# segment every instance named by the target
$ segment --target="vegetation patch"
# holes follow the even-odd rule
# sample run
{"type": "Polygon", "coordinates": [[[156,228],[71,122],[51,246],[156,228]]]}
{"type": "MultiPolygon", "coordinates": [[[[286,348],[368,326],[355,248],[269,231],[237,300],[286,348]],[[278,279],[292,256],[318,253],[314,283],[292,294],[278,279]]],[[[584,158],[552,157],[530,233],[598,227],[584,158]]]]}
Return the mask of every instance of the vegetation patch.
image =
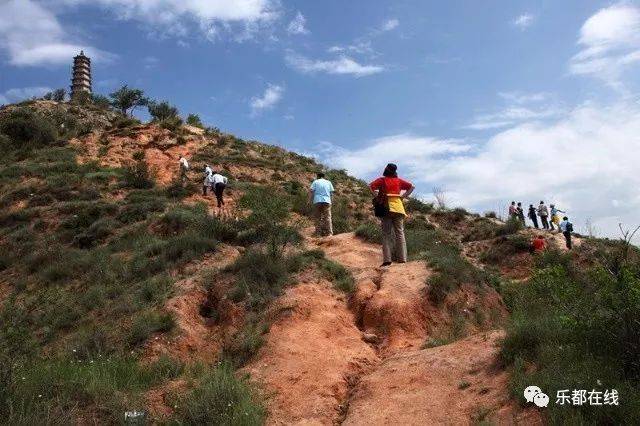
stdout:
{"type": "Polygon", "coordinates": [[[620,405],[561,405],[551,404],[545,412],[551,424],[624,424],[630,419],[640,417],[640,365],[637,354],[640,349],[640,300],[637,295],[640,282],[640,263],[637,259],[639,251],[626,243],[609,243],[606,250],[602,250],[593,267],[585,268],[576,265],[577,258],[563,257],[554,260],[547,256],[538,258],[538,270],[526,285],[519,286],[512,294],[512,315],[502,350],[502,360],[513,369],[513,396],[522,401],[524,387],[536,382],[553,400],[561,389],[581,389],[601,391],[616,389],[620,399],[620,405]]]}

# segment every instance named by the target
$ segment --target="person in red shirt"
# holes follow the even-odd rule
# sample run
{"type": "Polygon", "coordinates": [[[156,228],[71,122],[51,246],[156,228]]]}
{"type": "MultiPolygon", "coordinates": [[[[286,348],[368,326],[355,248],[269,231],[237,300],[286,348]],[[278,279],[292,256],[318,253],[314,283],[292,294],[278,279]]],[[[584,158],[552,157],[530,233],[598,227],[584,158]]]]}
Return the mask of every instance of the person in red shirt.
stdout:
{"type": "Polygon", "coordinates": [[[375,197],[381,197],[388,207],[388,212],[381,219],[383,255],[383,262],[381,266],[387,266],[393,262],[404,263],[407,261],[407,255],[406,242],[404,232],[404,220],[406,213],[404,208],[403,199],[409,196],[415,188],[411,183],[399,178],[397,172],[397,165],[389,163],[384,170],[383,176],[376,179],[369,185],[371,190],[375,197]]]}
{"type": "Polygon", "coordinates": [[[544,237],[545,236],[539,235],[538,237],[533,239],[532,244],[533,252],[535,253],[542,252],[546,247],[546,241],[544,237]]]}

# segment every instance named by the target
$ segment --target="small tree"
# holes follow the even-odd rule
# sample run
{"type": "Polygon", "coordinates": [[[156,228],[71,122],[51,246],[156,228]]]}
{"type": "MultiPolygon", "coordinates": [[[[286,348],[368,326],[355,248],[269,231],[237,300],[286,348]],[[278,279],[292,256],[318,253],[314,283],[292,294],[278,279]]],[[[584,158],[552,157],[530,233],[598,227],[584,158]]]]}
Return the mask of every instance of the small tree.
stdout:
{"type": "Polygon", "coordinates": [[[52,100],[58,102],[63,102],[65,99],[66,94],[66,90],[64,88],[60,88],[51,92],[47,92],[42,98],[42,99],[47,100],[52,100]]]}
{"type": "Polygon", "coordinates": [[[440,187],[434,187],[433,190],[433,194],[438,206],[440,209],[444,209],[446,206],[446,191],[444,188],[440,187]]]}
{"type": "Polygon", "coordinates": [[[111,103],[107,97],[102,95],[96,94],[92,94],[92,95],[91,99],[93,104],[97,107],[103,109],[109,109],[111,105],[111,103]]]}
{"type": "Polygon", "coordinates": [[[204,126],[200,118],[197,114],[189,114],[186,121],[187,123],[188,124],[195,127],[204,128],[204,126]]]}
{"type": "Polygon", "coordinates": [[[59,102],[63,102],[65,99],[66,94],[66,90],[64,88],[61,88],[54,90],[52,94],[52,100],[59,102]]]}
{"type": "Polygon", "coordinates": [[[149,113],[154,121],[159,122],[179,116],[177,108],[171,105],[168,102],[164,101],[159,103],[155,102],[148,102],[148,109],[149,113]]]}
{"type": "Polygon", "coordinates": [[[111,99],[111,105],[115,108],[121,111],[123,115],[128,115],[132,114],[135,108],[147,105],[149,101],[144,95],[143,90],[130,88],[126,85],[109,95],[111,99]]]}

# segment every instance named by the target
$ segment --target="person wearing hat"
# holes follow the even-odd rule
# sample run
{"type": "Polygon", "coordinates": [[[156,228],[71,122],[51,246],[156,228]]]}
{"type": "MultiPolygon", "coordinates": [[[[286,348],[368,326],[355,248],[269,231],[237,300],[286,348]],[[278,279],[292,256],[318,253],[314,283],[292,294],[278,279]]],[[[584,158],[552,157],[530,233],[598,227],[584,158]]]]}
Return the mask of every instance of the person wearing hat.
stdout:
{"type": "Polygon", "coordinates": [[[398,177],[396,164],[389,163],[385,168],[383,172],[383,176],[376,179],[369,184],[370,188],[375,197],[385,207],[384,213],[380,215],[382,232],[383,262],[381,266],[389,266],[392,262],[405,263],[407,260],[407,251],[404,230],[404,221],[406,214],[403,203],[403,199],[409,196],[415,188],[413,184],[398,177]]]}

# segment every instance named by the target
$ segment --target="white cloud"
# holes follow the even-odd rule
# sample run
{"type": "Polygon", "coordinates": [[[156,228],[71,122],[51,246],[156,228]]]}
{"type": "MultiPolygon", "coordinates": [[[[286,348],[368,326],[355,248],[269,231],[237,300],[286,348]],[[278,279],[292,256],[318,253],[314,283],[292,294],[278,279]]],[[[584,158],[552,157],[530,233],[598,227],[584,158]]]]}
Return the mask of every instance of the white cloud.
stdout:
{"type": "Polygon", "coordinates": [[[399,25],[399,20],[394,18],[388,20],[384,22],[381,28],[381,31],[390,31],[398,27],[399,25]]]}
{"type": "Polygon", "coordinates": [[[282,99],[284,92],[284,87],[279,85],[269,84],[266,89],[262,96],[257,97],[253,97],[250,102],[250,106],[252,111],[252,115],[256,115],[265,110],[271,109],[282,99]]]}
{"type": "Polygon", "coordinates": [[[517,17],[512,21],[512,25],[513,25],[522,30],[526,29],[534,23],[535,17],[528,13],[524,13],[526,14],[522,14],[517,17]]]}
{"type": "Polygon", "coordinates": [[[346,150],[329,146],[332,150],[319,152],[321,158],[337,167],[344,168],[362,178],[372,178],[390,161],[397,162],[401,174],[413,180],[421,194],[428,196],[432,187],[441,186],[450,189],[449,197],[454,204],[469,207],[478,211],[493,209],[511,199],[520,200],[527,204],[539,201],[555,202],[568,212],[578,231],[583,226],[586,219],[591,217],[594,224],[607,235],[616,236],[619,221],[630,226],[638,224],[638,211],[640,207],[640,176],[637,172],[640,161],[640,105],[624,101],[608,106],[589,103],[576,107],[550,123],[524,122],[495,134],[482,143],[474,144],[464,141],[438,139],[422,136],[398,135],[368,141],[362,149],[346,150]]]}
{"type": "Polygon", "coordinates": [[[0,49],[6,51],[10,64],[18,66],[46,65],[66,63],[70,63],[72,57],[79,53],[82,49],[95,60],[111,60],[115,56],[108,53],[82,43],[72,38],[65,30],[53,13],[41,5],[31,0],[9,0],[0,3],[0,49]]]}
{"type": "Polygon", "coordinates": [[[290,34],[309,34],[309,31],[305,28],[306,20],[304,16],[303,16],[301,12],[297,12],[297,13],[293,20],[289,24],[286,31],[290,34]]]}
{"type": "Polygon", "coordinates": [[[640,8],[634,5],[626,3],[618,3],[618,4],[601,9],[586,20],[581,29],[578,43],[582,50],[572,57],[570,64],[570,72],[574,74],[592,75],[603,80],[612,87],[622,90],[621,75],[630,65],[640,61],[640,8]]]}
{"type": "Polygon", "coordinates": [[[40,86],[36,87],[13,88],[8,90],[0,95],[0,104],[7,104],[19,102],[28,99],[35,97],[37,98],[42,96],[48,92],[53,90],[49,87],[40,86]]]}
{"type": "Polygon", "coordinates": [[[517,104],[523,104],[541,102],[547,100],[551,98],[550,94],[546,92],[528,93],[517,91],[511,92],[499,92],[498,95],[505,100],[512,103],[517,104]]]}
{"type": "Polygon", "coordinates": [[[192,27],[196,28],[207,38],[211,40],[218,38],[223,30],[233,33],[236,39],[240,41],[250,38],[260,29],[261,25],[268,24],[279,16],[278,6],[279,2],[275,0],[57,0],[58,2],[73,5],[84,4],[101,6],[116,15],[119,19],[128,20],[135,20],[147,25],[150,30],[172,36],[185,37],[192,27]],[[241,24],[244,28],[243,32],[231,27],[232,24],[241,24]]]}
{"type": "Polygon", "coordinates": [[[366,76],[382,72],[386,69],[380,65],[364,65],[347,56],[342,55],[335,59],[329,60],[317,60],[311,59],[289,52],[288,52],[285,58],[288,65],[299,71],[306,73],[314,73],[321,72],[331,74],[337,74],[352,75],[358,77],[366,76]]]}
{"type": "Polygon", "coordinates": [[[506,127],[527,120],[538,120],[545,119],[556,116],[562,111],[555,107],[540,107],[535,109],[519,106],[510,106],[500,111],[495,113],[477,115],[472,122],[463,127],[473,130],[482,130],[500,128],[506,127]]]}

